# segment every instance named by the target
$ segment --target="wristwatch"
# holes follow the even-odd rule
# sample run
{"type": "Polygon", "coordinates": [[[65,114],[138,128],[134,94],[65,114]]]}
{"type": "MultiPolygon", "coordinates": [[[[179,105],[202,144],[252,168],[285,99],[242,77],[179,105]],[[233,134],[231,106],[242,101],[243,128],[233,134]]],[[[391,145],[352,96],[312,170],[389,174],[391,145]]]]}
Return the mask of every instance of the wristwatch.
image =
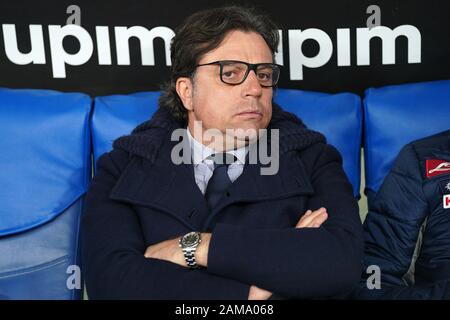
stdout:
{"type": "Polygon", "coordinates": [[[195,259],[195,253],[197,248],[201,241],[201,236],[200,232],[189,232],[180,238],[179,242],[179,246],[180,246],[182,250],[188,267],[191,268],[197,268],[198,266],[195,259]]]}

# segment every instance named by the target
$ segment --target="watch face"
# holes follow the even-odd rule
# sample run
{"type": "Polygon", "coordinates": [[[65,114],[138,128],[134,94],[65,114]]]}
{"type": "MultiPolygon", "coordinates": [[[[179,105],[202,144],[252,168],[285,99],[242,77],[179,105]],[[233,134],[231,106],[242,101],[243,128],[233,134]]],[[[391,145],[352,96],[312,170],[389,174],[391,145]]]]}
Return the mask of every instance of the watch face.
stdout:
{"type": "Polygon", "coordinates": [[[186,247],[194,246],[195,245],[199,242],[199,238],[200,238],[198,234],[194,232],[190,232],[192,233],[189,233],[182,238],[182,245],[186,247]]]}

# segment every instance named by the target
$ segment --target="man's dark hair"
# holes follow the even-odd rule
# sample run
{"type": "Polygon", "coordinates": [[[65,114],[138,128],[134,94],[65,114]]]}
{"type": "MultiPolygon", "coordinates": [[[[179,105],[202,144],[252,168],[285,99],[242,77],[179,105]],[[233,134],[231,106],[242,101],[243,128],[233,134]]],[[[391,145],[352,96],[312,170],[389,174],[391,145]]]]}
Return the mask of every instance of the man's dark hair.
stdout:
{"type": "Polygon", "coordinates": [[[180,77],[192,77],[199,61],[203,55],[220,46],[221,43],[229,31],[235,30],[239,30],[247,32],[256,32],[262,36],[270,49],[273,57],[277,51],[279,40],[278,28],[267,16],[257,12],[253,8],[249,8],[237,6],[230,6],[204,10],[193,14],[186,19],[183,24],[178,27],[176,34],[171,43],[171,60],[172,64],[170,81],[163,86],[163,91],[159,100],[160,106],[168,108],[173,116],[178,120],[184,123],[187,121],[187,111],[184,107],[176,91],[176,80],[180,77]]]}

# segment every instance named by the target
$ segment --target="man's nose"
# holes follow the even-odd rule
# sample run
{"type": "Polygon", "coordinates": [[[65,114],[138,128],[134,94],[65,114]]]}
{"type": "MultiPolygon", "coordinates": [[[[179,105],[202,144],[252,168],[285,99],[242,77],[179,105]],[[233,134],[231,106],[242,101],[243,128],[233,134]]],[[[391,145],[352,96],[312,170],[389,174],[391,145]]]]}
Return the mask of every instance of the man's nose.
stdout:
{"type": "Polygon", "coordinates": [[[256,72],[254,70],[250,70],[250,71],[248,75],[243,84],[244,84],[244,89],[245,95],[249,95],[260,96],[262,93],[262,87],[259,82],[257,78],[256,72]]]}

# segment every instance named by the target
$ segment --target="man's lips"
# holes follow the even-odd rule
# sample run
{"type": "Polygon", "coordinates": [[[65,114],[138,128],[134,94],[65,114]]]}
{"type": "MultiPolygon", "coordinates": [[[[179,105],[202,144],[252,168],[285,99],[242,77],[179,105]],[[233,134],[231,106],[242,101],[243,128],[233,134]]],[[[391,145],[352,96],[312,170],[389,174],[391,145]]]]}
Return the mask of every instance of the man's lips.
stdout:
{"type": "Polygon", "coordinates": [[[247,116],[252,117],[250,116],[257,117],[262,117],[262,113],[258,111],[243,111],[245,112],[241,112],[236,115],[241,116],[247,116]]]}

